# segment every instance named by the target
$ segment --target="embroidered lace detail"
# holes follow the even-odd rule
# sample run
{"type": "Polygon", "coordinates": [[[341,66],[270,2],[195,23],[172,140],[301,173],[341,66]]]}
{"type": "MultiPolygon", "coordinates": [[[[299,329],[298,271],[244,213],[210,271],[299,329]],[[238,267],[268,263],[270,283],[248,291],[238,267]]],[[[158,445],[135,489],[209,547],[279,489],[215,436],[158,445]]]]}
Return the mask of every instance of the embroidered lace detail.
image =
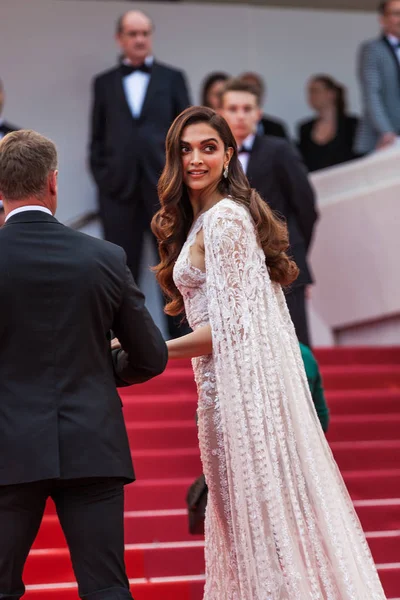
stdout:
{"type": "Polygon", "coordinates": [[[271,282],[251,217],[246,209],[230,199],[224,199],[203,215],[194,224],[175,266],[174,279],[183,296],[189,325],[195,329],[210,322],[213,336],[213,354],[192,360],[199,397],[199,439],[203,468],[209,488],[209,499],[206,517],[206,580],[204,600],[384,600],[385,596],[360,524],[319,422],[310,394],[296,336],[280,286],[271,282]],[[190,264],[190,250],[201,227],[204,232],[206,272],[202,272],[190,264]]]}

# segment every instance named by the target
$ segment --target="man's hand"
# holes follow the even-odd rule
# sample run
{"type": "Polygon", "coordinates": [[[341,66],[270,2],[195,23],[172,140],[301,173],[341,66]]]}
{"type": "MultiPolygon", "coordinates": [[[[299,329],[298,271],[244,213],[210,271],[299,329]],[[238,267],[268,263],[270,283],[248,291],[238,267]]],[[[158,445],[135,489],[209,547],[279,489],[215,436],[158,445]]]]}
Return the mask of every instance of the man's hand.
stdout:
{"type": "Polygon", "coordinates": [[[378,142],[377,147],[378,151],[380,149],[386,148],[392,145],[396,142],[397,136],[396,134],[391,132],[387,132],[381,136],[378,142]]]}
{"type": "Polygon", "coordinates": [[[121,349],[121,345],[118,339],[117,338],[113,338],[113,340],[111,342],[111,350],[121,349]]]}

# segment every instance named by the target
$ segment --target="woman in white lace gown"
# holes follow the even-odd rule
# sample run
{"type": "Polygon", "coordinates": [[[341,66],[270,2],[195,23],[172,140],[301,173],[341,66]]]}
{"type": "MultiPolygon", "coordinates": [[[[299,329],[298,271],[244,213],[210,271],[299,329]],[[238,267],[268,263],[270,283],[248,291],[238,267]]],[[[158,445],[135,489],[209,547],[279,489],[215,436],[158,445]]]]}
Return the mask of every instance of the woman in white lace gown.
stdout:
{"type": "Polygon", "coordinates": [[[297,266],[287,258],[287,232],[254,190],[250,190],[238,160],[235,141],[224,119],[209,109],[192,106],[179,116],[170,129],[167,140],[167,163],[159,184],[161,208],[153,220],[153,229],[159,240],[161,261],[156,269],[158,279],[170,300],[167,309],[170,315],[185,312],[193,333],[168,343],[170,358],[191,357],[198,389],[199,441],[204,472],[209,489],[205,541],[206,569],[205,600],[383,600],[385,596],[358,518],[319,423],[310,394],[298,344],[281,288],[297,276],[297,266]]]}

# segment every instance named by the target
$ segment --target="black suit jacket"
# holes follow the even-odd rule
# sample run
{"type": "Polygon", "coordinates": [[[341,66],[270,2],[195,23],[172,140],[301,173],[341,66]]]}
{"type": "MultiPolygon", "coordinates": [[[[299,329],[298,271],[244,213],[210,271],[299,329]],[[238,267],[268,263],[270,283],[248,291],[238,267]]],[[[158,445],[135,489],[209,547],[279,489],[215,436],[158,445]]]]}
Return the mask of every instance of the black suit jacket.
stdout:
{"type": "Polygon", "coordinates": [[[289,141],[289,137],[287,132],[286,127],[284,122],[276,119],[274,119],[264,114],[260,122],[263,130],[263,134],[265,135],[283,138],[289,141]]]}
{"type": "Polygon", "coordinates": [[[19,129],[18,127],[6,121],[4,121],[0,126],[0,133],[4,134],[2,135],[4,136],[11,132],[16,131],[19,129]]]}
{"type": "Polygon", "coordinates": [[[0,231],[0,309],[3,316],[0,323],[0,486],[56,478],[121,477],[130,482],[134,477],[129,445],[119,396],[115,387],[144,381],[162,372],[167,362],[167,349],[161,335],[144,306],[144,299],[128,271],[123,250],[119,247],[72,230],[62,225],[52,216],[34,210],[12,216],[0,231]],[[118,336],[124,349],[110,353],[110,329],[118,336]]]}
{"type": "Polygon", "coordinates": [[[272,209],[284,217],[287,222],[292,255],[300,270],[300,276],[293,286],[301,286],[312,283],[312,276],[307,261],[307,252],[311,242],[314,228],[317,218],[317,213],[315,205],[315,194],[308,180],[307,172],[297,150],[289,143],[284,140],[268,136],[256,136],[247,169],[247,176],[251,186],[255,188],[268,203],[272,209]]]}
{"type": "Polygon", "coordinates": [[[95,78],[94,83],[90,148],[90,166],[100,193],[119,201],[130,201],[142,176],[156,187],[165,162],[165,139],[169,128],[173,121],[190,103],[183,72],[154,61],[150,79],[140,117],[134,118],[129,107],[123,86],[123,79],[121,67],[116,67],[95,78]]]}

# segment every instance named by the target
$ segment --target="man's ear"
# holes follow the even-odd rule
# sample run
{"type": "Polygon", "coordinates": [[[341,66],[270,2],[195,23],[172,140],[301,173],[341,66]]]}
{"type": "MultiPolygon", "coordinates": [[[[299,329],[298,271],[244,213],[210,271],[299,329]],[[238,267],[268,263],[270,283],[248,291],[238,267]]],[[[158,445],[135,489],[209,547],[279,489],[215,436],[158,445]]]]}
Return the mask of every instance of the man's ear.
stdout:
{"type": "Polygon", "coordinates": [[[49,186],[49,189],[53,196],[57,194],[58,180],[58,170],[55,170],[49,174],[49,178],[48,182],[49,186]]]}

